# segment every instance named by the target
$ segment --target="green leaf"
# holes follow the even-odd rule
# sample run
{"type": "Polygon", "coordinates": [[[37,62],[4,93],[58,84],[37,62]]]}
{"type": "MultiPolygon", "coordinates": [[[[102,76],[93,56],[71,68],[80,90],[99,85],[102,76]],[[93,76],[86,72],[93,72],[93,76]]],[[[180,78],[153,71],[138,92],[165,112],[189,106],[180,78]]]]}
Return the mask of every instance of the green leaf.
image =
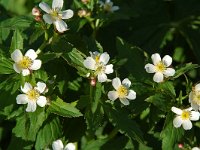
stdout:
{"type": "Polygon", "coordinates": [[[111,106],[107,104],[108,105],[104,105],[105,114],[107,115],[109,119],[116,128],[122,133],[123,133],[127,135],[131,138],[137,140],[137,141],[142,143],[144,142],[143,135],[143,134],[138,125],[136,122],[128,117],[128,114],[120,110],[116,110],[116,109],[111,107],[111,106]]]}
{"type": "Polygon", "coordinates": [[[165,94],[171,96],[173,98],[177,97],[176,96],[175,89],[173,85],[173,82],[168,81],[166,82],[161,83],[158,85],[160,90],[165,94]]]}
{"type": "Polygon", "coordinates": [[[167,115],[165,123],[165,126],[161,133],[162,143],[162,149],[165,150],[174,149],[175,144],[179,141],[184,134],[184,132],[183,128],[175,128],[173,125],[173,116],[171,112],[167,115]]]}
{"type": "Polygon", "coordinates": [[[17,117],[16,121],[17,121],[16,125],[13,129],[12,132],[17,136],[15,137],[20,137],[25,140],[34,141],[35,141],[38,131],[42,125],[46,118],[46,114],[45,113],[44,108],[37,108],[35,112],[29,112],[31,113],[25,112],[24,113],[24,114],[18,117],[17,117]]]}
{"type": "Polygon", "coordinates": [[[72,105],[68,103],[64,102],[63,101],[63,100],[58,97],[57,97],[56,101],[52,101],[51,104],[48,109],[49,112],[52,113],[65,117],[70,117],[68,118],[74,117],[78,117],[82,116],[82,113],[76,108],[72,105]]]}
{"type": "Polygon", "coordinates": [[[38,40],[38,38],[40,38],[45,32],[44,33],[45,30],[40,29],[36,29],[30,37],[29,42],[29,44],[31,44],[38,40]]]}
{"type": "Polygon", "coordinates": [[[35,145],[35,149],[38,150],[47,148],[51,145],[53,141],[59,139],[61,137],[62,133],[62,129],[61,124],[58,117],[56,118],[54,118],[45,122],[45,125],[39,130],[36,141],[35,145]]]}
{"type": "Polygon", "coordinates": [[[10,52],[11,54],[14,50],[19,49],[23,49],[23,38],[19,30],[15,30],[15,31],[12,38],[10,49],[10,52]]]}
{"type": "Polygon", "coordinates": [[[0,55],[0,74],[10,74],[15,72],[13,68],[13,63],[15,62],[13,62],[9,59],[5,57],[1,54],[0,55]]]}
{"type": "Polygon", "coordinates": [[[107,139],[99,139],[97,140],[92,140],[88,142],[85,146],[86,147],[84,147],[81,149],[88,150],[100,150],[102,146],[103,145],[109,140],[107,139]]]}
{"type": "Polygon", "coordinates": [[[40,56],[40,60],[41,59],[43,64],[55,59],[60,57],[62,54],[63,53],[52,53],[48,52],[43,54],[40,56]]]}

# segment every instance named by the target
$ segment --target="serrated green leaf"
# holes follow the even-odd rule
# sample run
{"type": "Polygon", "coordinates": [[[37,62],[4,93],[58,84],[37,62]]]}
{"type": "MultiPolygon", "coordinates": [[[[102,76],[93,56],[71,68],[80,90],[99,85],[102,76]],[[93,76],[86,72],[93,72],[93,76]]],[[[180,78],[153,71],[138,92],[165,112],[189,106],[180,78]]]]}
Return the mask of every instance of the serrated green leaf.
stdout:
{"type": "Polygon", "coordinates": [[[63,117],[67,117],[71,118],[72,117],[78,117],[82,116],[82,114],[77,108],[70,104],[63,101],[62,99],[58,98],[57,97],[56,101],[52,101],[51,104],[48,109],[49,112],[52,113],[59,115],[63,117]]]}
{"type": "Polygon", "coordinates": [[[43,64],[55,59],[60,57],[62,54],[63,53],[51,53],[50,52],[42,54],[42,56],[40,56],[40,60],[41,59],[43,64]]]}
{"type": "Polygon", "coordinates": [[[10,60],[11,59],[6,58],[3,54],[0,54],[0,74],[10,74],[15,72],[13,68],[13,63],[15,63],[10,60]]]}
{"type": "Polygon", "coordinates": [[[60,138],[62,134],[62,129],[60,121],[58,117],[47,121],[43,127],[39,130],[36,141],[35,145],[35,149],[38,150],[44,149],[50,147],[51,147],[53,141],[54,141],[60,138]]]}
{"type": "Polygon", "coordinates": [[[166,82],[161,83],[158,85],[161,91],[167,95],[171,96],[173,98],[177,97],[176,96],[175,89],[173,83],[173,82],[168,81],[166,82]]]}
{"type": "Polygon", "coordinates": [[[15,30],[12,38],[10,49],[10,53],[12,53],[14,50],[19,49],[23,49],[23,38],[19,30],[15,30]]]}

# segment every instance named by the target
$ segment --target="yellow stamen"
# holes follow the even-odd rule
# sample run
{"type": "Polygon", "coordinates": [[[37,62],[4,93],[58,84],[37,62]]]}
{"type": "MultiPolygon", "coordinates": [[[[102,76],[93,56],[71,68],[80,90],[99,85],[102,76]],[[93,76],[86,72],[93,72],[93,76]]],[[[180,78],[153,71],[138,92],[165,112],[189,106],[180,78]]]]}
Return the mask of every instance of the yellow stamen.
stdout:
{"type": "Polygon", "coordinates": [[[39,92],[33,89],[29,91],[28,90],[27,95],[29,100],[36,101],[39,97],[40,96],[39,92]]]}
{"type": "Polygon", "coordinates": [[[166,69],[165,65],[161,62],[160,62],[156,64],[155,67],[157,72],[162,72],[166,69]]]}
{"type": "Polygon", "coordinates": [[[190,112],[188,111],[183,111],[181,115],[181,118],[184,120],[188,120],[190,117],[190,112]]]}
{"type": "Polygon", "coordinates": [[[22,60],[18,62],[18,64],[21,68],[26,69],[27,69],[31,66],[33,62],[29,57],[25,56],[24,56],[22,60]]]}
{"type": "Polygon", "coordinates": [[[192,91],[192,101],[197,104],[200,105],[200,91],[192,91]]]}
{"type": "Polygon", "coordinates": [[[117,92],[119,96],[119,98],[125,98],[127,96],[128,92],[128,90],[125,86],[121,85],[117,90],[117,92]]]}
{"type": "Polygon", "coordinates": [[[52,10],[52,12],[50,14],[51,16],[54,20],[58,19],[62,19],[62,17],[59,13],[58,10],[54,9],[56,10],[52,10]]]}
{"type": "Polygon", "coordinates": [[[95,59],[96,63],[98,63],[100,58],[100,56],[98,55],[94,57],[96,58],[95,59]]]}

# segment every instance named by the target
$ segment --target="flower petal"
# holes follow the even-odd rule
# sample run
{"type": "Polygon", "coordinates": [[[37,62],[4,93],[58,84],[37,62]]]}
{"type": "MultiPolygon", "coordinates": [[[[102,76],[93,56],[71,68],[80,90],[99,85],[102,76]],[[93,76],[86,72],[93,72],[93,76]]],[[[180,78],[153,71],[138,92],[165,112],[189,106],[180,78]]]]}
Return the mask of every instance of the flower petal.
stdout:
{"type": "Polygon", "coordinates": [[[97,75],[98,81],[99,82],[105,82],[107,79],[107,77],[105,73],[102,73],[97,75]]]}
{"type": "Polygon", "coordinates": [[[129,92],[127,98],[131,100],[135,99],[136,97],[136,92],[132,90],[129,90],[129,92]]]}
{"type": "Polygon", "coordinates": [[[125,98],[120,98],[120,102],[125,105],[129,105],[130,103],[128,102],[130,101],[125,98]]]}
{"type": "Polygon", "coordinates": [[[21,91],[24,93],[26,93],[34,88],[32,86],[30,83],[26,82],[25,82],[24,86],[21,86],[21,91]]]}
{"type": "Polygon", "coordinates": [[[164,77],[162,73],[158,72],[157,71],[153,77],[153,80],[158,83],[163,81],[164,77]]]}
{"type": "Polygon", "coordinates": [[[31,100],[29,100],[28,103],[26,110],[28,112],[34,112],[35,111],[37,106],[36,107],[36,102],[31,100]]]}
{"type": "Polygon", "coordinates": [[[28,98],[26,94],[19,94],[16,98],[17,105],[18,104],[27,104],[28,102],[28,98]]]}
{"type": "Polygon", "coordinates": [[[191,111],[190,114],[191,112],[190,116],[190,120],[195,121],[199,120],[200,114],[198,111],[191,111]]]}
{"type": "Polygon", "coordinates": [[[30,59],[35,60],[37,58],[37,54],[36,53],[33,49],[29,49],[25,54],[25,56],[29,57],[30,59]]]}
{"type": "Polygon", "coordinates": [[[174,118],[173,123],[174,127],[176,128],[180,127],[183,122],[183,121],[180,116],[178,116],[174,118]]]}
{"type": "Polygon", "coordinates": [[[176,107],[172,107],[171,110],[173,112],[178,115],[181,115],[183,111],[180,109],[176,107]]]}
{"type": "Polygon", "coordinates": [[[71,143],[69,143],[65,146],[64,150],[76,150],[76,148],[75,144],[71,143]]]}
{"type": "Polygon", "coordinates": [[[146,64],[145,67],[145,69],[147,73],[155,73],[155,66],[152,64],[146,64]]]}
{"type": "Polygon", "coordinates": [[[14,65],[13,63],[13,69],[18,73],[20,73],[22,70],[21,66],[20,68],[19,65],[16,64],[16,62],[14,65]]]}
{"type": "Polygon", "coordinates": [[[31,70],[37,70],[41,68],[41,64],[42,64],[41,60],[37,60],[39,59],[35,60],[34,60],[32,65],[30,67],[31,70]]]}
{"type": "Polygon", "coordinates": [[[192,128],[192,124],[190,120],[184,120],[182,124],[184,129],[186,130],[190,130],[192,128]]]}
{"type": "Polygon", "coordinates": [[[200,108],[198,104],[191,102],[191,107],[196,111],[198,111],[200,108]]]}
{"type": "Polygon", "coordinates": [[[49,5],[44,2],[41,2],[39,5],[40,8],[47,13],[50,13],[51,11],[51,7],[50,9],[49,5]]]}
{"type": "Polygon", "coordinates": [[[38,86],[34,88],[39,91],[41,93],[43,93],[44,92],[46,88],[46,84],[42,82],[38,82],[37,85],[38,86]]]}
{"type": "Polygon", "coordinates": [[[107,52],[105,52],[101,54],[99,60],[99,62],[102,62],[105,66],[107,64],[110,58],[110,57],[107,52]]]}
{"type": "Polygon", "coordinates": [[[166,77],[173,76],[175,74],[175,70],[172,68],[167,68],[163,73],[166,77]]]}
{"type": "Polygon", "coordinates": [[[109,99],[114,101],[115,100],[118,98],[118,94],[117,91],[109,91],[108,93],[108,97],[109,99]]]}
{"type": "Polygon", "coordinates": [[[131,81],[127,78],[125,78],[122,82],[122,84],[128,88],[131,86],[131,81]]]}
{"type": "Polygon", "coordinates": [[[105,73],[108,74],[113,73],[113,65],[111,64],[107,65],[105,67],[105,73]]]}
{"type": "Polygon", "coordinates": [[[157,53],[156,53],[152,55],[151,58],[153,62],[154,66],[155,65],[161,61],[161,58],[159,54],[157,53]]]}
{"type": "Polygon", "coordinates": [[[196,85],[195,86],[195,91],[200,91],[200,83],[196,85]]]}
{"type": "Polygon", "coordinates": [[[63,32],[67,30],[68,28],[67,29],[67,24],[62,20],[56,20],[54,23],[56,27],[57,30],[62,33],[63,32]]]}
{"type": "Polygon", "coordinates": [[[96,64],[95,60],[91,57],[87,57],[84,61],[83,63],[86,68],[93,70],[95,70],[95,66],[96,64]]]}
{"type": "Polygon", "coordinates": [[[37,101],[37,103],[40,107],[44,107],[46,105],[47,101],[46,97],[44,96],[40,96],[37,101]]]}
{"type": "Polygon", "coordinates": [[[44,21],[48,24],[52,24],[53,23],[53,19],[52,19],[51,15],[47,14],[44,14],[43,17],[44,21]]]}
{"type": "Polygon", "coordinates": [[[119,87],[120,85],[121,87],[121,80],[117,77],[113,79],[112,82],[113,87],[117,90],[119,87]]]}
{"type": "Polygon", "coordinates": [[[64,148],[64,146],[61,140],[57,140],[53,142],[52,145],[53,150],[59,150],[64,148]]]}
{"type": "Polygon", "coordinates": [[[15,61],[13,62],[20,62],[18,61],[22,60],[23,56],[20,50],[18,49],[17,49],[11,54],[11,58],[15,61]]]}
{"type": "Polygon", "coordinates": [[[189,103],[193,102],[192,101],[193,96],[193,92],[191,91],[189,94],[189,103]]]}
{"type": "Polygon", "coordinates": [[[22,69],[22,75],[25,76],[29,75],[30,74],[30,70],[28,69],[22,69]]]}
{"type": "Polygon", "coordinates": [[[172,63],[172,59],[169,55],[165,55],[162,60],[162,61],[166,67],[170,66],[172,63]]]}
{"type": "Polygon", "coordinates": [[[112,12],[119,10],[119,6],[113,6],[111,9],[112,12]]]}
{"type": "Polygon", "coordinates": [[[74,13],[71,9],[66,10],[61,12],[62,19],[69,19],[69,18],[73,17],[74,13]]]}
{"type": "Polygon", "coordinates": [[[57,8],[61,9],[63,6],[63,0],[53,0],[52,5],[52,7],[53,9],[57,8]]]}

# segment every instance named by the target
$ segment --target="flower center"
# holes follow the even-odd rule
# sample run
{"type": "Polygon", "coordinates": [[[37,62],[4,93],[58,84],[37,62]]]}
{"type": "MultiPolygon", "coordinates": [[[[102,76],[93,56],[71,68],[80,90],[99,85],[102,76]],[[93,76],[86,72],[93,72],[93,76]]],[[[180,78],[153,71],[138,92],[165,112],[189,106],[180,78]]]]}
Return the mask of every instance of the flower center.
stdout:
{"type": "Polygon", "coordinates": [[[165,65],[161,62],[157,63],[155,67],[157,72],[162,72],[166,69],[165,65]]]}
{"type": "Polygon", "coordinates": [[[190,112],[188,111],[183,111],[181,115],[181,118],[184,120],[188,120],[190,117],[190,112]]]}
{"type": "Polygon", "coordinates": [[[128,90],[125,86],[121,85],[117,90],[117,92],[119,96],[119,98],[125,98],[127,96],[128,92],[128,90]]]}
{"type": "Polygon", "coordinates": [[[62,17],[59,13],[58,9],[53,9],[51,13],[50,12],[51,17],[55,20],[60,19],[62,19],[62,17]]]}
{"type": "Polygon", "coordinates": [[[95,72],[97,74],[99,74],[105,72],[105,66],[103,64],[99,63],[98,65],[97,63],[97,68],[95,72]]]}
{"type": "Polygon", "coordinates": [[[18,62],[18,64],[21,68],[25,69],[29,68],[32,64],[33,62],[29,57],[25,56],[24,55],[23,59],[18,62]]]}
{"type": "Polygon", "coordinates": [[[27,95],[29,100],[36,101],[39,97],[40,95],[38,91],[34,89],[33,89],[29,91],[28,90],[27,95]]]}
{"type": "Polygon", "coordinates": [[[193,97],[192,95],[192,101],[199,105],[200,105],[200,91],[193,91],[192,93],[193,97]]]}

